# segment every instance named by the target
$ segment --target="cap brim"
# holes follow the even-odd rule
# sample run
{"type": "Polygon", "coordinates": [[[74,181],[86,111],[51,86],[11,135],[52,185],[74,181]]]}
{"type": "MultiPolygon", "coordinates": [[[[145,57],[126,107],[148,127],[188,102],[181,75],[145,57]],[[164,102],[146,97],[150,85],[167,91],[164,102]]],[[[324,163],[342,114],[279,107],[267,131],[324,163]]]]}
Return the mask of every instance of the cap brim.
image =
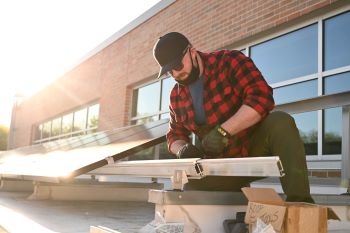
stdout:
{"type": "Polygon", "coordinates": [[[182,58],[180,55],[180,57],[161,67],[160,66],[160,70],[157,78],[159,79],[161,77],[166,73],[169,71],[170,71],[180,63],[182,62],[182,58]]]}

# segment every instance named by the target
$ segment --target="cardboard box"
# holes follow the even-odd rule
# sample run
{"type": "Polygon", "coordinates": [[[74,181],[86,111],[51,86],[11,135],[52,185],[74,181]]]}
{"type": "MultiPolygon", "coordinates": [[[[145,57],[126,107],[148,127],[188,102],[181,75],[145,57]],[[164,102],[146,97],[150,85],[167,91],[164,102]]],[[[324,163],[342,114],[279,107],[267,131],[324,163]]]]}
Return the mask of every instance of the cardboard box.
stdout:
{"type": "Polygon", "coordinates": [[[248,200],[248,205],[245,218],[245,222],[250,225],[250,231],[259,217],[265,224],[271,224],[276,232],[291,233],[327,233],[327,219],[335,219],[340,220],[338,216],[329,208],[322,206],[313,204],[296,202],[284,202],[280,196],[273,189],[267,188],[241,188],[248,200]]]}

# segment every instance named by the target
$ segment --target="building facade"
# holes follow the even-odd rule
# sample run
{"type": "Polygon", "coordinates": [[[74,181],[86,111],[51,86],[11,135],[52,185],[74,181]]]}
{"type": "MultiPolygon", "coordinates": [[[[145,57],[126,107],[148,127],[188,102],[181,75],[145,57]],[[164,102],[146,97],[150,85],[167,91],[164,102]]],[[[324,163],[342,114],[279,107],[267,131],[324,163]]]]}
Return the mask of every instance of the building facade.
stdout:
{"type": "MultiPolygon", "coordinates": [[[[237,49],[251,57],[268,82],[274,89],[275,104],[280,104],[350,90],[350,1],[344,0],[248,0],[163,0],[133,22],[99,46],[80,63],[50,85],[33,96],[15,105],[13,111],[9,145],[10,149],[120,127],[128,125],[168,118],[169,93],[174,82],[169,76],[157,81],[158,66],[152,56],[153,45],[160,36],[171,31],[177,31],[186,35],[199,51],[208,51],[222,49],[237,49]]],[[[293,115],[304,141],[309,162],[322,160],[325,164],[324,169],[328,176],[337,175],[339,167],[330,161],[341,161],[342,125],[341,107],[293,115]]],[[[160,149],[152,148],[134,158],[169,158],[164,145],[160,149]]]]}

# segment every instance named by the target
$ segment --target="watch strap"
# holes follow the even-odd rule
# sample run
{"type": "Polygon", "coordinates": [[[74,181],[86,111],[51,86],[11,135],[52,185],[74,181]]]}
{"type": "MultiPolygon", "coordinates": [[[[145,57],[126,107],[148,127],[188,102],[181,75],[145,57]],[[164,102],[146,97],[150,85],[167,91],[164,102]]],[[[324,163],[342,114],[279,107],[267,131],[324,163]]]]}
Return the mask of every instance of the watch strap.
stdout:
{"type": "Polygon", "coordinates": [[[230,135],[227,131],[220,126],[217,128],[217,130],[219,133],[220,134],[224,137],[227,137],[227,139],[230,135]]]}

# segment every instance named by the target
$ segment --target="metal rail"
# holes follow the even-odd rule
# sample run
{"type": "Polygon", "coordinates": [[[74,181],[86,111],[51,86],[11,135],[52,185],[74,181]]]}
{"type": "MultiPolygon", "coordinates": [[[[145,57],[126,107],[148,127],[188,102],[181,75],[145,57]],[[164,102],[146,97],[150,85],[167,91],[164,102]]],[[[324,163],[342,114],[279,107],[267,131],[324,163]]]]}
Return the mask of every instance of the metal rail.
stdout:
{"type": "Polygon", "coordinates": [[[118,162],[93,170],[87,174],[100,175],[123,175],[144,177],[165,178],[171,178],[173,189],[183,189],[183,185],[188,182],[188,179],[199,179],[208,176],[212,176],[261,177],[267,177],[272,176],[279,177],[284,175],[284,171],[281,163],[278,157],[251,157],[247,158],[238,158],[216,159],[199,159],[201,158],[183,159],[157,160],[131,161],[118,162]]]}

